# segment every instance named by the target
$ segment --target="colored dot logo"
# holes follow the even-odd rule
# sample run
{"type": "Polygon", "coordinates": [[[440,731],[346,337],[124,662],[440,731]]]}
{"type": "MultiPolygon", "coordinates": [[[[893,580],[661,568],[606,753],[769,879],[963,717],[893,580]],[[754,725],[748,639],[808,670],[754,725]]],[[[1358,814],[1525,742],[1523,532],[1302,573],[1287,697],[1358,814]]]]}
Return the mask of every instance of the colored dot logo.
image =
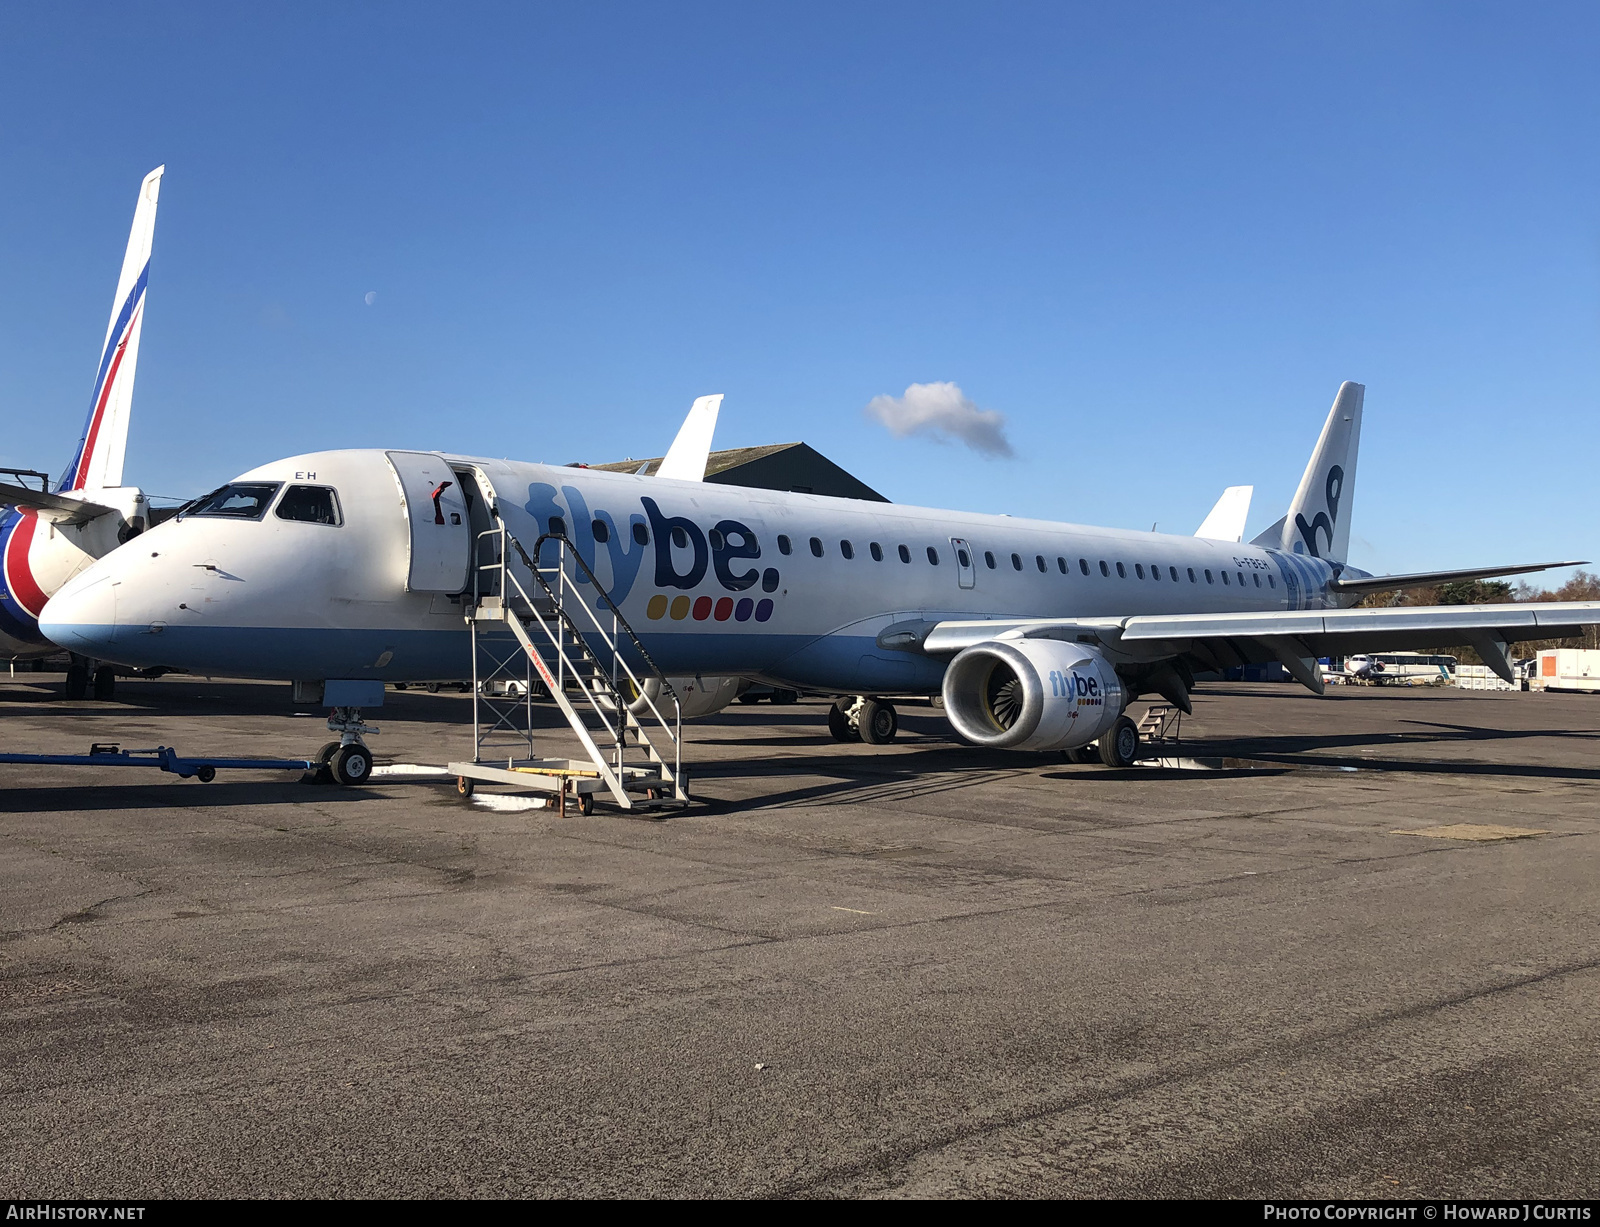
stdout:
{"type": "Polygon", "coordinates": [[[742,623],[753,619],[758,622],[766,622],[773,616],[774,602],[766,597],[757,602],[749,598],[734,599],[725,596],[715,600],[709,596],[700,596],[692,601],[687,595],[680,595],[670,599],[662,593],[650,597],[646,607],[646,617],[653,621],[670,616],[670,620],[681,621],[691,617],[696,621],[714,620],[720,622],[731,620],[742,623]]]}

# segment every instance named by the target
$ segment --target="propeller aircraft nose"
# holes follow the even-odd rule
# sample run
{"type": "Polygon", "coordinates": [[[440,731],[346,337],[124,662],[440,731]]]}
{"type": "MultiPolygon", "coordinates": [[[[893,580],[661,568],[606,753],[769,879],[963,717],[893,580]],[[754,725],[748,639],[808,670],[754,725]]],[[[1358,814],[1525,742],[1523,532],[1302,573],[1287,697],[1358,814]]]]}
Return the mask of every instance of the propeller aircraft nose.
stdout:
{"type": "Polygon", "coordinates": [[[48,601],[39,618],[40,631],[51,641],[70,651],[96,658],[109,658],[117,630],[117,581],[97,567],[92,567],[66,585],[48,601]]]}

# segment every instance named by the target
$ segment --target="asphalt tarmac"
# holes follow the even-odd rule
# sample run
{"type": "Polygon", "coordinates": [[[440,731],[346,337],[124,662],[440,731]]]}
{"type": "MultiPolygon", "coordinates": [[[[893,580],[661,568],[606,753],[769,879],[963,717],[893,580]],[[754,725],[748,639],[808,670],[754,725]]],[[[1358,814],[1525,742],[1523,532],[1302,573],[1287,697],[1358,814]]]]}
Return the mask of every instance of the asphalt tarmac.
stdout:
{"type": "MultiPolygon", "coordinates": [[[[223,771],[211,785],[138,770],[0,767],[0,1189],[24,1198],[327,1195],[1562,1197],[1600,1196],[1599,697],[1349,688],[1319,700],[1290,684],[1204,686],[1183,728],[1182,767],[1115,770],[964,747],[932,707],[903,707],[901,740],[886,748],[832,743],[820,704],[739,706],[689,727],[696,806],[662,821],[600,807],[588,818],[460,800],[452,787],[399,776],[354,789],[306,786],[283,774],[223,771]]],[[[327,738],[318,718],[289,714],[287,688],[174,679],[121,683],[117,702],[67,704],[22,674],[0,682],[0,739],[7,751],[84,752],[92,740],[224,754],[306,755],[327,738]]],[[[375,715],[379,762],[435,763],[470,754],[467,697],[405,692],[375,715]]],[[[540,743],[549,754],[574,753],[554,728],[540,743]]]]}

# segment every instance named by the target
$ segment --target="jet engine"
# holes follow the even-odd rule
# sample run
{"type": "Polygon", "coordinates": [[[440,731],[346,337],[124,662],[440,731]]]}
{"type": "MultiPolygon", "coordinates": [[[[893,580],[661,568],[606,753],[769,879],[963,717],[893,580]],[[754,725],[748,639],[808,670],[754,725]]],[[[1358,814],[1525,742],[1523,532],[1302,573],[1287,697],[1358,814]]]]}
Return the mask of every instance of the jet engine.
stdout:
{"type": "MultiPolygon", "coordinates": [[[[704,676],[674,677],[669,679],[679,699],[681,716],[688,719],[714,714],[730,705],[749,684],[747,680],[739,676],[704,676]]],[[[654,678],[646,678],[643,683],[644,690],[664,717],[671,718],[671,703],[663,701],[660,683],[654,678]]],[[[633,699],[628,708],[636,715],[641,715],[649,709],[643,695],[633,699]]]]}
{"type": "Polygon", "coordinates": [[[942,692],[947,716],[961,736],[980,746],[1026,750],[1050,750],[1082,747],[1112,730],[1124,707],[1123,685],[1111,664],[1092,646],[1059,640],[1020,638],[982,642],[964,650],[952,660],[945,673],[942,692]]]}

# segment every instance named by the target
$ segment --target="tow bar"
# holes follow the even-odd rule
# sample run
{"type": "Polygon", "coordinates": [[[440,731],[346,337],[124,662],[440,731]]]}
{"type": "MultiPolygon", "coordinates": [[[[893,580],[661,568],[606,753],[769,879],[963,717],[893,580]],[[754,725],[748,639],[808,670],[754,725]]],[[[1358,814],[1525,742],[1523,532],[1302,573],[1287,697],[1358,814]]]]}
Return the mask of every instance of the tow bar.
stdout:
{"type": "Polygon", "coordinates": [[[305,759],[283,759],[200,757],[181,757],[174,748],[161,746],[149,749],[121,750],[117,744],[93,743],[88,755],[0,754],[0,763],[49,765],[154,767],[182,778],[197,778],[202,782],[212,782],[218,769],[284,770],[316,771],[325,764],[305,759]]]}

